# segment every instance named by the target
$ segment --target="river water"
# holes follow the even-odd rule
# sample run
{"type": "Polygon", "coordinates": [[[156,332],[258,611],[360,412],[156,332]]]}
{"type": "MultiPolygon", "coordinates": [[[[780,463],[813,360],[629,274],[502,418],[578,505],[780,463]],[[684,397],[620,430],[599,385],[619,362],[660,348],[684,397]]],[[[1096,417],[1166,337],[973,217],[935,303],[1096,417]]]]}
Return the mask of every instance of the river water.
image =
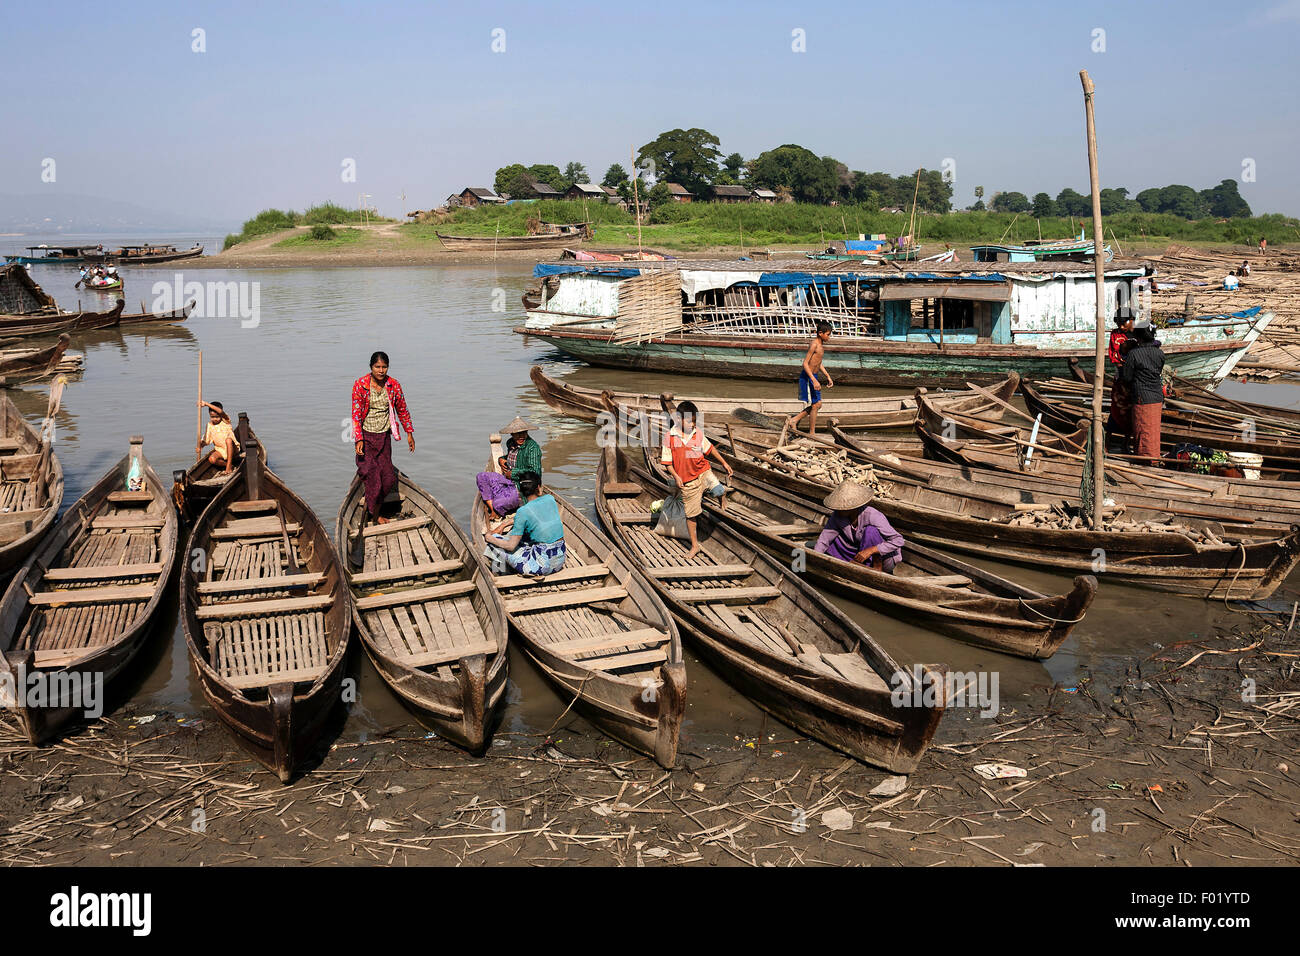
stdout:
{"type": "MultiPolygon", "coordinates": [[[[203,356],[204,398],[221,401],[231,414],[247,411],[275,469],[311,506],[330,530],[354,469],[348,422],[350,387],[377,348],[390,353],[392,374],[403,386],[415,425],[417,451],[395,450],[395,463],[433,493],[467,526],[475,473],[487,457],[487,436],[521,413],[542,445],[547,482],[591,513],[597,452],[593,427],[557,416],[536,396],[527,373],[533,363],[580,385],[697,394],[785,395],[794,385],[718,381],[587,368],[511,331],[523,319],[519,299],[532,270],[519,264],[333,269],[184,270],[184,264],[125,270],[128,312],[155,300],[154,284],[181,281],[257,283],[259,321],[209,317],[144,332],[109,331],[73,341],[86,357],[84,374],[70,382],[57,423],[56,450],[65,468],[69,506],[126,451],[130,434],[144,434],[146,456],[164,480],[193,462],[199,351],[203,356]]],[[[1049,662],[1032,662],[975,649],[836,599],[901,662],[945,663],[957,670],[998,671],[1004,712],[1033,690],[1058,683],[1070,688],[1088,676],[1118,677],[1123,665],[1173,642],[1197,639],[1218,624],[1238,625],[1248,619],[1218,604],[1103,584],[1094,606],[1068,643],[1049,662]]],[[[173,600],[165,607],[141,661],[114,696],[139,714],[165,709],[184,715],[207,711],[189,666],[173,600]]],[[[753,737],[764,726],[760,712],[695,660],[688,647],[688,738],[753,737]]],[[[512,651],[509,694],[502,732],[539,733],[549,729],[566,706],[518,651],[512,651]]],[[[352,739],[411,721],[374,672],[358,643],[351,665],[359,693],[342,734],[352,739]]],[[[76,266],[34,266],[33,275],[64,309],[112,298],[74,290],[76,266]]],[[[1295,407],[1300,404],[1300,388],[1227,384],[1224,393],[1295,407]]],[[[987,564],[1040,590],[1054,593],[1069,587],[1066,577],[987,564]]],[[[29,420],[43,415],[48,389],[34,386],[10,392],[29,420]]],[[[1291,608],[1290,590],[1284,589],[1270,606],[1291,608]]],[[[838,398],[871,391],[837,387],[838,398]]]]}

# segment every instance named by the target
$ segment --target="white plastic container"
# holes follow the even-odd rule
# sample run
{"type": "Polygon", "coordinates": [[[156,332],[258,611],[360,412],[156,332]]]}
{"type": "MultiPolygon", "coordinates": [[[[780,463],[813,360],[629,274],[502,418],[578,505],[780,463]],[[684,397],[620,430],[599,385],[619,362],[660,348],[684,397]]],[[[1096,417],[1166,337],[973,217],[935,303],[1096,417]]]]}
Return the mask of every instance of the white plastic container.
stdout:
{"type": "Polygon", "coordinates": [[[1264,457],[1260,454],[1241,452],[1227,452],[1229,461],[1234,465],[1242,470],[1245,480],[1259,480],[1261,476],[1261,470],[1264,457]]]}

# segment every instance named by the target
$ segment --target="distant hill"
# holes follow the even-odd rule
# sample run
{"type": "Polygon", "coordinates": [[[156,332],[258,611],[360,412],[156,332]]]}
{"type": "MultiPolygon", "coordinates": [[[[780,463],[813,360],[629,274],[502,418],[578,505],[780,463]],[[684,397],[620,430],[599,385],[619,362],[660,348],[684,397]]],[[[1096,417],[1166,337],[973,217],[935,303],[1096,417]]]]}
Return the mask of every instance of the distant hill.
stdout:
{"type": "Polygon", "coordinates": [[[134,231],[143,230],[152,233],[171,231],[223,233],[238,228],[238,223],[199,218],[141,206],[133,203],[91,196],[65,193],[37,194],[22,195],[0,194],[0,233],[14,233],[47,235],[134,231]]]}

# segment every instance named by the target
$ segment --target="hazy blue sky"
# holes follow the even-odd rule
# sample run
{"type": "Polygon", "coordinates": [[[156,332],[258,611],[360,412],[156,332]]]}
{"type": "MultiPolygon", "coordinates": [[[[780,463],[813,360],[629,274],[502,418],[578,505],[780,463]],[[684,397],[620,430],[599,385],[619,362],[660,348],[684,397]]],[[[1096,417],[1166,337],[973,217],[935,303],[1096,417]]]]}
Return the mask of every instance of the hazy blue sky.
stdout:
{"type": "Polygon", "coordinates": [[[582,161],[594,177],[666,128],[702,126],[747,158],[781,143],[797,143],[858,169],[903,172],[956,160],[955,203],[967,205],[977,183],[989,191],[1088,188],[1079,69],[1088,68],[1096,82],[1103,185],[1141,188],[1178,182],[1200,189],[1234,177],[1254,210],[1300,214],[1300,0],[1094,4],[964,2],[669,4],[607,3],[157,3],[124,1],[28,6],[5,17],[0,43],[6,92],[1,108],[0,193],[77,192],[235,222],[268,205],[297,208],[326,198],[353,205],[363,189],[383,212],[400,214],[403,189],[407,208],[428,208],[464,185],[491,185],[495,168],[510,163],[582,161]],[[57,182],[41,183],[41,162],[56,159],[57,182]],[[206,30],[206,53],[192,53],[192,29],[206,30]],[[341,163],[356,160],[357,183],[341,182],[341,163]],[[1255,160],[1257,181],[1241,182],[1242,162],[1255,160]],[[491,52],[495,28],[505,30],[505,53],[491,52]],[[791,52],[795,29],[805,31],[806,53],[791,52]],[[1105,30],[1105,52],[1092,52],[1096,29],[1105,30]]]}

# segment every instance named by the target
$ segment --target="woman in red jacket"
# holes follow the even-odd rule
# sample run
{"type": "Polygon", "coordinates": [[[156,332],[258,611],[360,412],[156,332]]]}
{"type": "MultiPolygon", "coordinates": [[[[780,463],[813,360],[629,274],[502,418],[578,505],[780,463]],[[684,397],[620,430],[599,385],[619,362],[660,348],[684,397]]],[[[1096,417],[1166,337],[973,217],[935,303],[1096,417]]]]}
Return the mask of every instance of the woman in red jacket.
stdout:
{"type": "Polygon", "coordinates": [[[397,473],[392,461],[392,441],[401,439],[401,429],[405,429],[410,450],[415,451],[413,428],[402,390],[397,380],[388,375],[389,357],[384,351],[375,351],[370,358],[370,372],[355,381],[352,391],[352,424],[358,474],[364,482],[366,506],[371,518],[379,524],[388,523],[379,513],[384,499],[397,485],[397,473]]]}

